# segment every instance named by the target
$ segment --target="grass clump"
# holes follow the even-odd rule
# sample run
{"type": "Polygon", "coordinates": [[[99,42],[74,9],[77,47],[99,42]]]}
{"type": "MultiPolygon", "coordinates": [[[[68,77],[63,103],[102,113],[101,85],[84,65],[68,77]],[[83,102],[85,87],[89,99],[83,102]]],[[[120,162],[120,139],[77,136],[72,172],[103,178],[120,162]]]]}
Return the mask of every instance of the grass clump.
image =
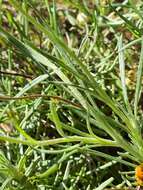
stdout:
{"type": "Polygon", "coordinates": [[[138,2],[135,7],[133,1],[111,2],[75,1],[56,2],[44,1],[21,1],[9,0],[9,2],[1,2],[1,18],[0,33],[1,53],[0,118],[1,133],[0,138],[2,144],[0,159],[1,185],[2,189],[77,189],[103,189],[107,187],[132,187],[136,185],[134,177],[135,167],[143,162],[142,119],[142,108],[141,104],[142,88],[143,47],[142,30],[142,3],[138,2]]]}

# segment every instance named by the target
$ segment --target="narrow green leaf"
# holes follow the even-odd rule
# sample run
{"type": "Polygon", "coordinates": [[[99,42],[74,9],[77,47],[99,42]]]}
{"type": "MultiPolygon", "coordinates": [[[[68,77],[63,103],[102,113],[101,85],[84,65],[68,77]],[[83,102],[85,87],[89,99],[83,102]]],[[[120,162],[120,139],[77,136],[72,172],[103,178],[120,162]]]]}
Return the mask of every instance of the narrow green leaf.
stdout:
{"type": "Polygon", "coordinates": [[[100,184],[101,185],[93,190],[104,190],[105,188],[106,187],[113,182],[114,178],[112,177],[111,177],[105,181],[104,182],[100,184]]]}
{"type": "Polygon", "coordinates": [[[136,83],[135,95],[134,108],[134,113],[136,118],[137,116],[137,107],[139,102],[142,89],[142,81],[143,67],[143,38],[142,36],[141,47],[141,51],[139,63],[137,72],[136,79],[137,80],[136,83]]]}
{"type": "Polygon", "coordinates": [[[121,51],[122,47],[123,47],[122,42],[122,36],[120,36],[120,38],[118,40],[118,45],[119,57],[119,61],[120,75],[122,87],[123,92],[123,96],[125,104],[129,112],[132,112],[131,109],[128,99],[127,91],[126,86],[125,70],[125,66],[124,57],[123,51],[121,51]]]}
{"type": "Polygon", "coordinates": [[[20,92],[14,97],[19,97],[23,95],[23,94],[29,90],[33,89],[31,88],[33,87],[41,82],[49,77],[49,75],[47,74],[43,74],[45,75],[41,75],[30,82],[26,85],[25,86],[21,91],[20,89],[20,92]]]}
{"type": "Polygon", "coordinates": [[[59,134],[63,137],[65,136],[64,132],[63,131],[62,126],[57,113],[56,108],[56,102],[53,101],[55,100],[51,101],[50,106],[50,108],[53,120],[56,126],[56,128],[59,134]]]}

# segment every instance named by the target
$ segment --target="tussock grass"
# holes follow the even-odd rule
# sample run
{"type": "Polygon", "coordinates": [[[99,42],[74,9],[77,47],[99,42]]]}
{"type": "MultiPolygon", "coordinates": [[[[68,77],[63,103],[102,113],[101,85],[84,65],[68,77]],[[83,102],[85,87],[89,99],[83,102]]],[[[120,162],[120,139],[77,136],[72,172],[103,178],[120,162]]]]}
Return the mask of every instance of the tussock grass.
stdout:
{"type": "Polygon", "coordinates": [[[143,53],[142,24],[142,3],[138,2],[136,6],[132,1],[115,2],[71,1],[31,1],[25,0],[21,2],[13,0],[6,2],[1,2],[1,17],[0,34],[1,56],[0,112],[1,141],[0,168],[0,180],[2,189],[71,189],[93,189],[100,190],[108,187],[131,187],[136,185],[134,177],[134,170],[137,165],[143,162],[142,117],[141,97],[142,93],[142,60],[143,53]]]}

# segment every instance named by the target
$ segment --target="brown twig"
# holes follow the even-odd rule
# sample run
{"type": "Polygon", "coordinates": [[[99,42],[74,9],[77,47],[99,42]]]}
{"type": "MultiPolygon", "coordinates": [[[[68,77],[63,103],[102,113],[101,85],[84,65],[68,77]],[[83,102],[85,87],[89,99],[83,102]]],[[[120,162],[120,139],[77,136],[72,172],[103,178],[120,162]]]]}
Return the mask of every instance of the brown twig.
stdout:
{"type": "Polygon", "coordinates": [[[29,75],[18,73],[14,72],[0,71],[0,74],[9,75],[20,76],[26,78],[32,79],[34,78],[29,75]]]}
{"type": "Polygon", "coordinates": [[[19,97],[5,96],[0,95],[0,99],[1,101],[4,100],[6,101],[15,100],[29,99],[33,99],[41,97],[41,98],[48,99],[53,99],[65,102],[65,103],[70,104],[76,107],[81,108],[82,108],[82,106],[76,103],[72,102],[69,100],[63,98],[59,96],[46,95],[36,94],[31,94],[33,95],[21,96],[19,97]]]}

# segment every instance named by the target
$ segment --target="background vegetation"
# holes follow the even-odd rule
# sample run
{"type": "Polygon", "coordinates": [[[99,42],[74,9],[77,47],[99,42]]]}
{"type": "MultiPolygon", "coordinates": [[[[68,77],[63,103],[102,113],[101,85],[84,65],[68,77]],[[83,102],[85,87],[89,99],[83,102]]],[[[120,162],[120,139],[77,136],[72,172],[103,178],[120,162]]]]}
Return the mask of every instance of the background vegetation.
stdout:
{"type": "Polygon", "coordinates": [[[7,1],[1,0],[0,5],[0,116],[0,179],[1,189],[11,190],[15,189],[52,190],[56,189],[63,190],[99,190],[107,188],[128,188],[137,186],[134,175],[135,167],[143,161],[142,122],[142,80],[143,58],[143,40],[142,36],[143,30],[143,1],[125,0],[106,1],[90,0],[75,0],[52,1],[44,0],[11,0],[7,1]]]}

